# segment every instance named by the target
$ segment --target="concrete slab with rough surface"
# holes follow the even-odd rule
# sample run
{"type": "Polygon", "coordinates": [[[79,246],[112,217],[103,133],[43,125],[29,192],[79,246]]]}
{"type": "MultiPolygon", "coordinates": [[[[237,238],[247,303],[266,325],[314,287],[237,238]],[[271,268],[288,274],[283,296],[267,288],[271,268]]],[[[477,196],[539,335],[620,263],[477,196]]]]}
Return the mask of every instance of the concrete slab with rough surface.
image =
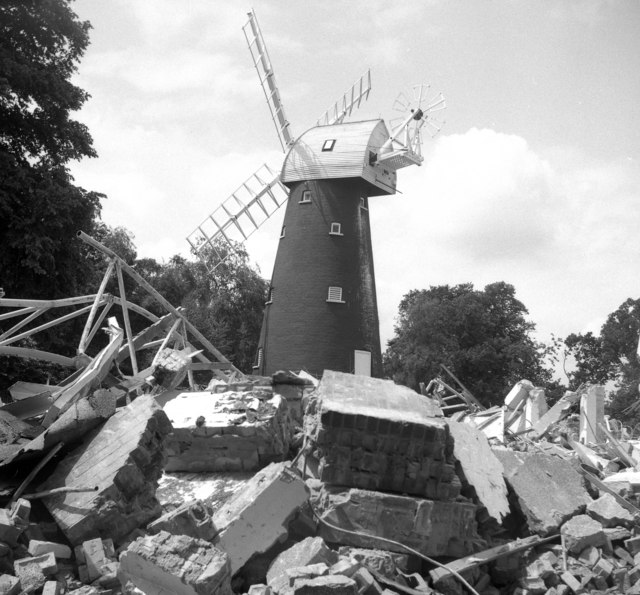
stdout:
{"type": "Polygon", "coordinates": [[[206,541],[185,536],[174,536],[164,531],[156,535],[142,537],[132,542],[120,556],[120,572],[122,576],[132,581],[142,592],[157,595],[231,595],[230,572],[229,560],[227,554],[206,541]]]}
{"type": "Polygon", "coordinates": [[[448,424],[454,443],[453,455],[460,464],[464,479],[474,490],[479,503],[486,508],[489,515],[500,523],[510,510],[507,496],[508,492],[503,475],[504,471],[502,465],[493,452],[485,435],[469,424],[448,420],[448,424]]]}
{"type": "Polygon", "coordinates": [[[529,530],[543,536],[557,531],[562,523],[573,516],[582,512],[592,500],[584,487],[582,476],[575,470],[569,462],[557,457],[535,452],[517,452],[497,447],[492,450],[504,467],[504,476],[517,498],[519,507],[525,517],[529,530]]]}
{"type": "Polygon", "coordinates": [[[296,471],[290,468],[288,463],[273,463],[260,471],[246,483],[242,491],[238,493],[213,514],[213,524],[216,531],[215,543],[228,553],[233,574],[237,571],[255,554],[263,552],[287,534],[287,524],[308,499],[309,490],[296,471]]]}
{"type": "Polygon", "coordinates": [[[209,392],[192,392],[182,393],[166,403],[164,410],[174,426],[168,441],[168,461],[165,468],[166,472],[187,471],[196,472],[255,471],[272,462],[282,461],[286,458],[293,433],[293,426],[286,398],[265,389],[255,389],[254,391],[213,393],[209,392]]]}
{"type": "Polygon", "coordinates": [[[75,545],[96,537],[111,537],[117,542],[133,530],[161,514],[155,492],[166,458],[164,442],[171,429],[170,421],[151,395],[143,395],[121,409],[101,426],[87,435],[83,443],[61,461],[44,484],[39,486],[38,491],[62,487],[98,487],[98,491],[58,494],[44,498],[43,502],[71,544],[75,545]]]}
{"type": "Polygon", "coordinates": [[[325,486],[319,495],[314,494],[313,503],[320,515],[319,533],[327,542],[366,548],[383,547],[387,550],[406,553],[404,548],[388,541],[380,542],[379,537],[408,546],[427,556],[447,556],[460,557],[472,553],[480,541],[475,518],[477,507],[472,503],[435,501],[407,496],[355,489],[345,490],[325,486]]]}
{"type": "Polygon", "coordinates": [[[305,419],[305,431],[309,445],[313,445],[313,452],[308,458],[308,463],[320,479],[326,483],[359,488],[410,494],[437,500],[452,500],[460,494],[460,483],[455,471],[447,425],[437,404],[431,399],[390,381],[347,374],[326,370],[318,388],[310,400],[305,419]]]}

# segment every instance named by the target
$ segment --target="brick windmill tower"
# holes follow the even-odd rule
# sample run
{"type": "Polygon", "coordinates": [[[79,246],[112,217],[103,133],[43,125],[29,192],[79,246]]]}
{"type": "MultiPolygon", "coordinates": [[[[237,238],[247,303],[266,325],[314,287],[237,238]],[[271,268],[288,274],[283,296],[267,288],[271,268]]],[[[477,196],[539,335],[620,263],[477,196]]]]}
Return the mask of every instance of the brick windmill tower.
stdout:
{"type": "Polygon", "coordinates": [[[403,114],[388,126],[382,119],[345,122],[346,118],[367,98],[371,87],[368,71],[312,127],[296,138],[292,135],[277,88],[273,71],[255,14],[251,11],[244,31],[285,156],[280,172],[263,166],[213,212],[187,239],[196,253],[215,249],[214,241],[221,238],[233,246],[233,241],[246,239],[282,204],[287,203],[254,366],[254,374],[267,375],[279,370],[304,370],[318,376],[326,369],[380,377],[382,372],[379,327],[369,215],[369,197],[395,195],[398,168],[422,164],[421,133],[424,127],[434,134],[441,129],[435,117],[446,106],[442,94],[428,98],[428,85],[417,85],[409,95],[400,94],[393,107],[403,114]]]}

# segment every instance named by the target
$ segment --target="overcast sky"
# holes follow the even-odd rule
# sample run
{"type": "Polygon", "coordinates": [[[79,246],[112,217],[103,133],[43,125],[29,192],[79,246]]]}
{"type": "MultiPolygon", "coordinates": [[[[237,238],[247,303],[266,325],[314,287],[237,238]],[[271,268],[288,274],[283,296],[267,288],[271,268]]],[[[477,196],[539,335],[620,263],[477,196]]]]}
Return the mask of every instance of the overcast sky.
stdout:
{"type": "MultiPolygon", "coordinates": [[[[393,118],[392,103],[399,93],[417,83],[429,82],[434,93],[442,91],[447,99],[446,125],[438,136],[424,141],[425,164],[399,170],[396,196],[371,198],[370,207],[383,350],[392,334],[399,301],[409,290],[471,282],[478,288],[499,280],[513,284],[536,326],[540,340],[598,328],[627,297],[640,298],[640,3],[634,0],[506,1],[258,1],[245,5],[237,0],[78,0],[72,5],[80,18],[92,22],[91,42],[74,81],[92,96],[78,116],[91,130],[99,157],[72,166],[78,185],[107,194],[102,217],[111,226],[123,225],[134,234],[139,255],[167,261],[174,253],[189,255],[185,237],[263,162],[279,165],[283,156],[242,31],[252,5],[257,13],[293,134],[300,135],[369,67],[373,86],[369,101],[352,119],[393,118]]],[[[284,208],[248,241],[249,254],[266,278],[270,277],[284,208]]]]}

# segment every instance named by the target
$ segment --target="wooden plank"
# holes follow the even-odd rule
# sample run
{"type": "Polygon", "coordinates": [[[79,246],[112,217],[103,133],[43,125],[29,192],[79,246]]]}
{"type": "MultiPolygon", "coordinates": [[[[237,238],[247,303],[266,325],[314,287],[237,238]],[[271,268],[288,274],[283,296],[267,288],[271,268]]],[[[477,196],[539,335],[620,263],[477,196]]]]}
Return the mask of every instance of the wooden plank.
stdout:
{"type": "Polygon", "coordinates": [[[132,331],[130,322],[129,313],[126,301],[126,296],[124,282],[122,272],[121,262],[117,260],[113,260],[116,264],[116,270],[120,295],[121,299],[125,302],[121,307],[125,326],[125,333],[127,341],[133,374],[136,375],[138,372],[138,368],[135,349],[133,343],[132,331]]]}
{"type": "Polygon", "coordinates": [[[8,388],[9,393],[14,401],[18,401],[30,397],[47,392],[55,391],[59,387],[55,385],[50,385],[39,383],[21,381],[17,381],[8,388]]]}
{"type": "Polygon", "coordinates": [[[34,359],[42,361],[47,361],[68,367],[75,367],[75,359],[57,354],[34,349],[11,346],[0,345],[0,355],[19,357],[27,359],[34,359]]]}
{"type": "Polygon", "coordinates": [[[532,437],[540,437],[544,436],[551,426],[567,415],[571,406],[575,404],[580,398],[577,393],[569,393],[571,394],[566,394],[533,425],[531,432],[532,437]]]}
{"type": "Polygon", "coordinates": [[[18,310],[13,311],[2,314],[0,314],[0,321],[8,319],[19,316],[23,316],[39,309],[34,307],[28,307],[30,308],[25,308],[18,310]]]}
{"type": "MultiPolygon", "coordinates": [[[[136,350],[142,349],[146,343],[158,336],[175,320],[175,316],[169,313],[158,319],[152,324],[141,331],[133,339],[133,344],[136,350]]],[[[128,356],[128,348],[123,346],[120,350],[116,358],[117,363],[123,361],[128,356]]]]}
{"type": "Polygon", "coordinates": [[[638,470],[638,464],[624,449],[618,440],[617,440],[603,423],[599,424],[600,429],[604,432],[611,443],[615,450],[623,461],[629,466],[635,470],[638,470]]]}
{"type": "Polygon", "coordinates": [[[45,308],[52,308],[69,306],[92,302],[95,300],[95,294],[90,295],[80,296],[55,300],[43,300],[21,299],[0,298],[0,307],[45,308]]]}
{"type": "Polygon", "coordinates": [[[115,260],[111,259],[102,280],[85,324],[78,348],[78,353],[84,353],[88,344],[89,332],[99,305],[102,301],[102,297],[112,273],[115,265],[115,260]]]}
{"type": "Polygon", "coordinates": [[[500,558],[516,553],[559,538],[558,534],[544,538],[537,536],[537,535],[521,539],[474,554],[459,559],[444,565],[444,568],[437,568],[428,572],[435,583],[447,576],[452,576],[449,570],[453,570],[459,573],[466,571],[500,558]]]}
{"type": "Polygon", "coordinates": [[[9,329],[0,336],[0,341],[4,340],[5,338],[9,337],[18,330],[24,326],[25,326],[41,315],[45,312],[49,310],[49,308],[41,308],[43,309],[38,309],[22,320],[9,329]]]}

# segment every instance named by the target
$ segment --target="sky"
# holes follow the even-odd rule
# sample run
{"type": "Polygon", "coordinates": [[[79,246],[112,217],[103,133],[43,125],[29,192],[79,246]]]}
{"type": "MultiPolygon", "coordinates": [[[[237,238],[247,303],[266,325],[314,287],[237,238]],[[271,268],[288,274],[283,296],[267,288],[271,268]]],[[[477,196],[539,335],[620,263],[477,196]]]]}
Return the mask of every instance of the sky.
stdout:
{"type": "MultiPolygon", "coordinates": [[[[254,8],[268,49],[285,110],[295,137],[303,133],[370,67],[373,87],[368,100],[350,119],[395,118],[393,100],[416,84],[429,83],[433,94],[443,92],[447,105],[442,132],[423,141],[424,164],[398,170],[398,194],[369,200],[383,351],[392,335],[399,302],[409,290],[471,282],[478,289],[499,280],[512,284],[536,326],[539,341],[584,331],[598,332],[606,317],[628,298],[640,298],[640,2],[633,0],[497,0],[353,1],[309,0],[298,2],[256,0],[245,5],[237,0],[76,0],[71,6],[81,19],[92,22],[91,41],[73,81],[92,95],[75,117],[89,127],[99,156],[71,165],[77,185],[106,194],[101,217],[110,226],[124,226],[133,233],[139,256],[166,262],[173,254],[190,255],[186,237],[264,162],[279,168],[283,155],[242,30],[249,9],[254,8]]],[[[265,278],[270,278],[284,211],[283,207],[247,241],[248,253],[265,278]]]]}

